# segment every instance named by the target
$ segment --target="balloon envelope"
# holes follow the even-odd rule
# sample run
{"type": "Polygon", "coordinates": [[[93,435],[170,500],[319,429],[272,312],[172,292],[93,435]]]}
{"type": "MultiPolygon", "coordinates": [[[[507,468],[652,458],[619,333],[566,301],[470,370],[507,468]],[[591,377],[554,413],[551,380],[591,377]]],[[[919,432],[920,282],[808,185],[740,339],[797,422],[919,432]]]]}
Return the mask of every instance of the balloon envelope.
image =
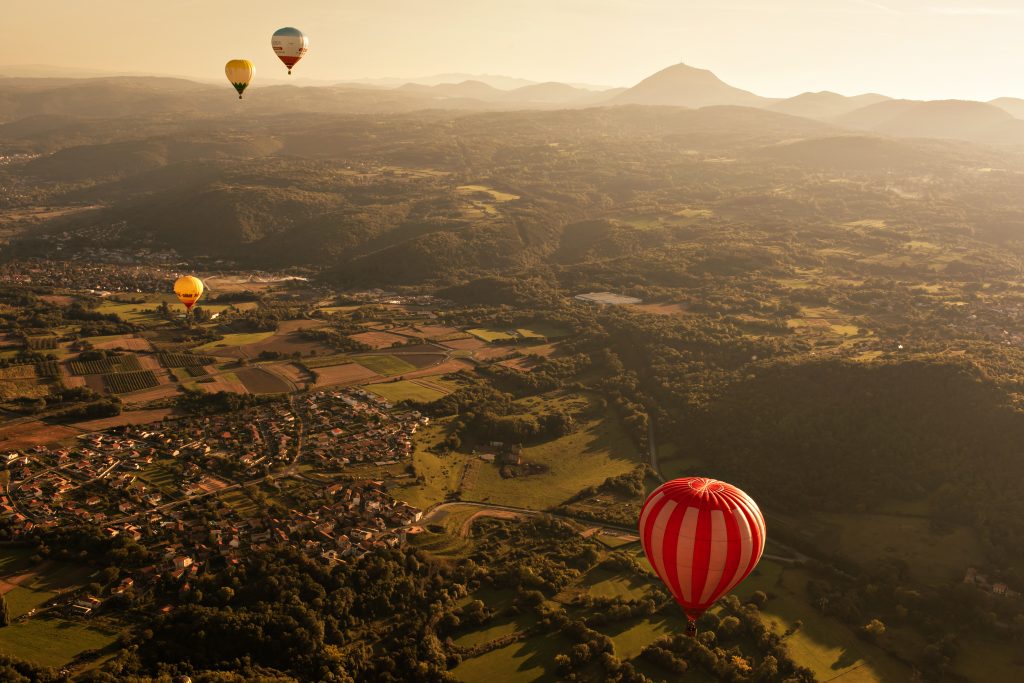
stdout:
{"type": "Polygon", "coordinates": [[[753,570],[763,552],[766,535],[764,519],[757,505],[746,493],[727,483],[702,477],[687,477],[666,482],[648,497],[640,512],[639,529],[642,545],[653,568],[685,612],[690,621],[694,621],[719,598],[729,592],[753,570]]]}
{"type": "Polygon", "coordinates": [[[242,99],[242,94],[251,81],[254,75],[254,67],[251,61],[242,59],[235,59],[228,61],[225,67],[225,73],[229,81],[235,88],[239,94],[239,99],[242,99]]]}
{"type": "Polygon", "coordinates": [[[309,40],[301,31],[292,27],[286,27],[277,30],[272,36],[271,46],[279,58],[288,68],[289,75],[293,66],[308,52],[309,40]]]}
{"type": "Polygon", "coordinates": [[[204,288],[202,281],[198,278],[190,275],[186,275],[177,279],[174,285],[174,291],[178,298],[188,311],[190,310],[203,294],[204,288]]]}

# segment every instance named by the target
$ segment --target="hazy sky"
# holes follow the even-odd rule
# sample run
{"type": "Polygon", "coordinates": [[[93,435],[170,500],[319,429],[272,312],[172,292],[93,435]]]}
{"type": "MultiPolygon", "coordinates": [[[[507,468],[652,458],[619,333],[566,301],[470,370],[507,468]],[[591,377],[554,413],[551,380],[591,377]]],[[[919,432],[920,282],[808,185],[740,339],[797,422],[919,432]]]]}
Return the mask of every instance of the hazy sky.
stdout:
{"type": "Polygon", "coordinates": [[[1001,95],[1024,96],[1024,0],[369,0],[247,0],[0,0],[5,36],[0,46],[0,64],[71,64],[82,68],[220,78],[225,60],[239,56],[255,61],[258,78],[286,77],[269,46],[270,34],[281,26],[294,25],[310,36],[311,50],[295,73],[312,79],[335,80],[364,77],[421,76],[445,72],[494,73],[533,79],[629,86],[661,68],[680,61],[711,70],[731,84],[769,96],[788,96],[811,90],[832,89],[848,95],[871,91],[902,97],[990,99],[1001,95]]]}

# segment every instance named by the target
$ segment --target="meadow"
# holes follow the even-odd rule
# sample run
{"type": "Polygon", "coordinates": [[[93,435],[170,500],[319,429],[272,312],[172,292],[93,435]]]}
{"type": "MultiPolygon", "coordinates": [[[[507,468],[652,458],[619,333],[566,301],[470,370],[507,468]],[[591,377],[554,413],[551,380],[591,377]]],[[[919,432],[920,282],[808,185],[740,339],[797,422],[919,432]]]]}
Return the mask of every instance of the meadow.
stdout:
{"type": "Polygon", "coordinates": [[[543,466],[546,472],[503,479],[499,466],[471,457],[469,463],[470,471],[467,475],[461,493],[463,499],[542,510],[557,506],[588,486],[601,484],[605,479],[630,472],[640,462],[635,447],[614,419],[599,419],[580,424],[574,432],[558,439],[523,448],[522,461],[543,466]]]}
{"type": "Polygon", "coordinates": [[[49,617],[36,617],[23,622],[16,622],[0,630],[0,652],[29,661],[41,666],[59,668],[65,665],[83,651],[101,649],[110,645],[117,639],[118,633],[103,626],[49,617]]]}
{"type": "Polygon", "coordinates": [[[405,400],[427,403],[438,399],[451,392],[452,388],[444,389],[445,385],[438,380],[433,380],[428,383],[418,380],[405,380],[401,381],[365,385],[363,388],[376,394],[393,403],[405,400]]]}
{"type": "Polygon", "coordinates": [[[349,357],[351,361],[363,366],[381,375],[390,376],[411,372],[417,370],[416,366],[403,360],[398,356],[386,354],[367,354],[349,357]]]}

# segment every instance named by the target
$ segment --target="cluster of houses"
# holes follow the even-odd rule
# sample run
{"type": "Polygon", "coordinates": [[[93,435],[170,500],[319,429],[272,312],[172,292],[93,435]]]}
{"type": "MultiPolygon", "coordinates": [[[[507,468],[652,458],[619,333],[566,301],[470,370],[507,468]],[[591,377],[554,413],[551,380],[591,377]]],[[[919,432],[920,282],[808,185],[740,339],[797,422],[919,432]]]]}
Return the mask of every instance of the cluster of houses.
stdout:
{"type": "Polygon", "coordinates": [[[156,444],[171,456],[196,463],[197,471],[220,472],[229,475],[245,473],[255,475],[265,467],[293,460],[301,428],[301,423],[284,400],[235,412],[210,416],[183,418],[170,423],[125,428],[124,435],[156,444]]]}
{"type": "Polygon", "coordinates": [[[426,425],[430,420],[416,411],[401,413],[391,412],[389,404],[373,394],[360,389],[350,389],[345,391],[324,391],[308,394],[299,401],[296,408],[303,423],[305,433],[301,457],[331,468],[337,468],[354,463],[393,464],[411,456],[413,437],[420,425],[426,425]]]}
{"type": "Polygon", "coordinates": [[[140,265],[126,265],[96,260],[88,261],[67,261],[44,259],[25,259],[0,264],[0,278],[6,283],[16,283],[75,290],[99,292],[127,292],[131,293],[165,291],[174,274],[164,269],[140,265]]]}
{"type": "Polygon", "coordinates": [[[346,293],[345,298],[349,300],[367,304],[379,304],[400,305],[424,307],[446,307],[454,305],[452,301],[427,294],[402,294],[392,291],[377,288],[358,292],[346,293]]]}
{"type": "Polygon", "coordinates": [[[988,576],[979,572],[973,567],[968,567],[964,575],[963,583],[973,585],[986,592],[1001,596],[1012,598],[1017,598],[1022,597],[1020,593],[1009,588],[1006,583],[998,582],[991,582],[988,576]]]}
{"type": "MultiPolygon", "coordinates": [[[[184,589],[216,557],[232,563],[244,561],[248,554],[285,544],[328,562],[346,561],[381,548],[401,546],[409,528],[421,519],[421,511],[388,495],[383,482],[343,474],[348,463],[392,463],[410,456],[413,434],[427,419],[414,412],[395,414],[357,388],[304,395],[232,414],[170,421],[150,426],[123,427],[80,436],[78,445],[66,448],[35,447],[6,455],[8,484],[0,489],[0,518],[13,539],[60,525],[93,525],[109,538],[123,537],[144,547],[159,560],[123,580],[110,591],[115,595],[167,581],[184,589]],[[258,467],[284,457],[277,437],[304,443],[303,454],[342,474],[322,479],[291,467],[272,471],[258,467]],[[225,474],[225,462],[234,467],[236,476],[225,474]]],[[[73,614],[88,616],[98,605],[73,603],[67,606],[73,614]]]]}

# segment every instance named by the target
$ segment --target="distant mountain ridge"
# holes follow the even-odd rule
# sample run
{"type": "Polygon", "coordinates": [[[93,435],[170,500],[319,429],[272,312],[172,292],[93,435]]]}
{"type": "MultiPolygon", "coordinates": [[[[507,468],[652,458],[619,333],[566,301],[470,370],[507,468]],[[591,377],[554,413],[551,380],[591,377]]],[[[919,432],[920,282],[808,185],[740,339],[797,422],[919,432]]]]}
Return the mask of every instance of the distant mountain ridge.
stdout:
{"type": "MultiPolygon", "coordinates": [[[[357,84],[309,85],[293,81],[286,84],[264,83],[247,91],[244,104],[232,98],[224,85],[167,77],[110,76],[82,78],[0,77],[0,143],[4,137],[2,126],[18,125],[5,130],[36,129],[42,138],[58,116],[84,121],[113,117],[158,114],[198,114],[219,115],[400,113],[431,110],[487,111],[581,109],[596,107],[643,106],[681,107],[691,109],[725,106],[752,108],[841,126],[851,132],[868,132],[885,136],[953,139],[988,144],[1024,145],[1024,99],[1005,97],[987,103],[960,100],[922,101],[891,99],[876,92],[848,97],[831,91],[808,92],[784,99],[766,98],[724,82],[711,71],[680,63],[661,70],[627,89],[591,90],[560,82],[536,83],[528,80],[489,76],[462,78],[467,74],[448,74],[399,83],[389,88],[372,85],[368,80],[357,84]],[[42,128],[25,120],[44,116],[42,128]]],[[[14,151],[30,147],[23,137],[14,151]]],[[[34,72],[49,73],[49,68],[38,67],[34,72]]]]}

